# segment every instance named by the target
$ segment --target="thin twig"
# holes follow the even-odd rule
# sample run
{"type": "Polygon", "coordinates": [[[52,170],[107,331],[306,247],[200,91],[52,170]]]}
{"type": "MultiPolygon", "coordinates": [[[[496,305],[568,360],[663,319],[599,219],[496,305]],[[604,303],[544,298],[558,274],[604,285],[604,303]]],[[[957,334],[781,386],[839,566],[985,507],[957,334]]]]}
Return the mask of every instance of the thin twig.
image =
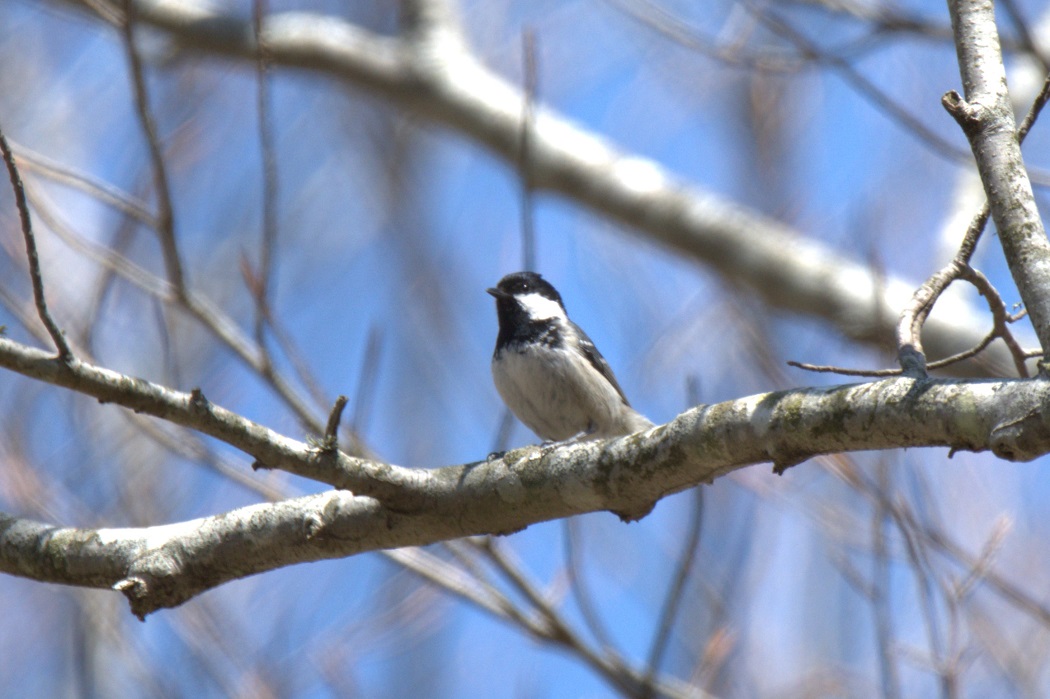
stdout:
{"type": "Polygon", "coordinates": [[[641,686],[642,679],[628,667],[620,654],[611,647],[604,647],[600,653],[585,643],[562,616],[554,609],[520,568],[517,563],[502,551],[498,543],[492,537],[479,541],[473,539],[469,540],[480,548],[510,582],[542,615],[549,629],[546,637],[550,640],[573,649],[576,653],[615,685],[631,695],[637,696],[648,690],[641,686]]]}
{"type": "MultiPolygon", "coordinates": [[[[1029,594],[1018,585],[995,571],[991,564],[994,554],[998,551],[1003,533],[1003,523],[997,523],[980,555],[974,555],[965,550],[963,546],[946,534],[947,530],[934,524],[920,521],[913,509],[901,498],[892,497],[890,493],[866,477],[861,470],[855,470],[851,481],[858,489],[877,502],[879,507],[885,510],[901,530],[906,544],[911,540],[911,533],[920,538],[925,546],[949,559],[968,571],[964,581],[945,593],[960,596],[968,593],[975,583],[981,584],[1046,628],[1050,628],[1050,609],[1035,595],[1029,594]]],[[[940,671],[940,662],[934,664],[940,671]]]]}
{"type": "Polygon", "coordinates": [[[647,689],[651,690],[669,643],[672,631],[685,590],[699,547],[703,521],[703,486],[698,486],[693,489],[694,495],[692,514],[687,536],[678,565],[667,592],[656,633],[654,637],[647,663],[647,669],[643,686],[647,689]]]}
{"type": "MultiPolygon", "coordinates": [[[[883,499],[879,497],[874,504],[872,519],[873,550],[872,603],[879,660],[879,666],[883,695],[887,699],[898,699],[901,695],[899,671],[895,656],[892,651],[892,644],[894,636],[892,607],[893,599],[891,587],[892,583],[890,553],[887,541],[887,530],[890,516],[883,499]]],[[[880,491],[887,494],[890,490],[890,468],[883,458],[876,469],[880,491]]]]}
{"type": "Polygon", "coordinates": [[[564,618],[556,612],[515,560],[503,550],[502,546],[491,537],[477,537],[466,540],[468,544],[475,546],[528,602],[543,616],[548,637],[561,644],[581,648],[587,647],[570,628],[564,618]]]}
{"type": "MultiPolygon", "coordinates": [[[[38,318],[29,310],[27,302],[19,298],[7,287],[0,282],[0,303],[29,334],[41,342],[48,342],[50,337],[44,328],[37,322],[38,318]]],[[[0,326],[0,337],[9,332],[7,326],[0,326]]]]}
{"type": "Polygon", "coordinates": [[[585,624],[594,638],[605,648],[612,648],[611,636],[593,602],[593,595],[587,585],[584,577],[580,572],[577,539],[579,521],[574,518],[568,518],[563,523],[565,566],[571,592],[585,624]]]}
{"type": "Polygon", "coordinates": [[[383,552],[386,557],[433,585],[461,598],[498,617],[516,623],[529,633],[539,638],[544,638],[544,623],[536,616],[531,616],[519,609],[497,589],[487,581],[479,578],[469,571],[465,571],[422,548],[416,547],[407,547],[383,552]]]}
{"type": "Polygon", "coordinates": [[[461,539],[440,542],[439,546],[447,551],[459,564],[462,570],[474,578],[479,584],[490,590],[493,598],[499,597],[505,600],[508,605],[513,605],[498,589],[487,570],[479,562],[481,555],[477,547],[471,546],[461,539]]]}
{"type": "Polygon", "coordinates": [[[157,227],[157,221],[144,202],[117,187],[69,166],[51,159],[22,145],[11,144],[17,160],[22,170],[34,171],[51,180],[77,189],[103,203],[151,228],[157,227]]]}
{"type": "Polygon", "coordinates": [[[538,92],[538,77],[537,38],[533,30],[526,28],[522,36],[522,45],[524,80],[524,95],[522,121],[520,137],[520,167],[522,188],[521,195],[523,270],[534,270],[536,262],[535,227],[534,220],[534,190],[532,174],[533,145],[532,139],[535,117],[535,103],[538,92]]]}
{"type": "MultiPolygon", "coordinates": [[[[811,64],[812,60],[782,51],[746,51],[741,40],[734,37],[726,43],[706,36],[658,3],[647,0],[605,0],[612,6],[644,25],[679,44],[714,59],[730,65],[744,67],[767,73],[790,73],[802,71],[811,64]]],[[[882,40],[894,34],[907,33],[939,40],[952,40],[950,26],[927,21],[917,16],[908,16],[899,11],[892,13],[884,6],[873,6],[871,14],[857,15],[854,11],[857,7],[852,4],[827,8],[848,12],[856,18],[865,21],[871,29],[857,40],[852,38],[843,44],[830,50],[841,57],[857,57],[878,46],[882,40]]],[[[735,36],[743,35],[744,31],[736,30],[735,36]]]]}
{"type": "Polygon", "coordinates": [[[1018,128],[1018,138],[1021,143],[1026,137],[1045,106],[1050,99],[1050,75],[1048,75],[1041,89],[1025,117],[1018,128]]]}
{"type": "Polygon", "coordinates": [[[111,272],[148,294],[163,299],[170,299],[171,295],[170,285],[167,281],[132,261],[118,249],[111,246],[98,243],[80,234],[57,214],[58,206],[39,188],[31,184],[26,187],[27,196],[31,200],[39,218],[62,241],[71,248],[98,265],[103,269],[111,272]]]}
{"type": "Polygon", "coordinates": [[[338,431],[343,411],[348,401],[346,395],[339,395],[336,400],[331,410],[327,423],[323,441],[323,448],[327,450],[334,450],[338,449],[338,431]]]}
{"type": "Polygon", "coordinates": [[[998,0],[998,4],[1004,9],[1014,27],[1023,48],[1040,62],[1044,70],[1050,70],[1050,62],[1037,46],[1029,29],[1028,23],[1014,0],[998,0]]]}
{"type": "Polygon", "coordinates": [[[501,453],[507,450],[513,429],[515,425],[515,417],[505,405],[502,411],[500,420],[493,443],[492,453],[501,453]]]}
{"type": "Polygon", "coordinates": [[[891,519],[896,525],[901,536],[915,581],[921,610],[925,624],[930,651],[939,665],[939,660],[943,657],[941,632],[934,597],[934,584],[935,572],[926,548],[913,527],[909,526],[911,519],[903,517],[899,508],[890,508],[891,519]]]}
{"type": "MultiPolygon", "coordinates": [[[[263,310],[266,314],[266,324],[281,353],[289,362],[297,378],[317,405],[322,407],[327,401],[327,397],[317,378],[313,374],[308,362],[302,351],[297,345],[291,333],[284,327],[280,317],[274,315],[270,307],[266,306],[263,310]]],[[[352,440],[355,445],[353,449],[364,448],[357,435],[353,435],[352,440]]],[[[266,361],[260,358],[261,362],[266,361]]]]}
{"type": "Polygon", "coordinates": [[[34,298],[38,315],[52,339],[58,352],[58,359],[64,362],[70,361],[73,355],[64,335],[50,314],[46,303],[44,286],[35,239],[31,225],[31,220],[24,187],[11,150],[6,138],[0,129],[0,147],[14,192],[15,200],[21,222],[34,298]]]}
{"type": "Polygon", "coordinates": [[[993,316],[994,327],[991,334],[1002,338],[1010,350],[1015,362],[1015,366],[1020,376],[1028,378],[1028,372],[1025,363],[1024,351],[1013,336],[1008,326],[1011,321],[1011,317],[1006,311],[1005,304],[995,287],[985,275],[972,267],[965,266],[959,277],[971,283],[986,300],[989,309],[993,316]]]}
{"type": "MultiPolygon", "coordinates": [[[[1005,305],[991,282],[980,272],[967,265],[959,265],[955,259],[950,265],[926,282],[920,290],[941,286],[937,291],[938,297],[950,282],[959,279],[972,283],[986,300],[993,317],[993,329],[974,347],[942,359],[925,364],[920,344],[916,356],[923,361],[923,372],[919,375],[924,375],[926,370],[937,370],[976,356],[998,338],[1003,339],[1011,353],[1019,376],[1025,377],[1029,375],[1025,361],[1033,356],[1041,356],[1041,352],[1033,353],[1023,350],[1007,326],[1015,318],[1006,313],[1005,305]]],[[[875,370],[852,369],[834,366],[808,364],[789,360],[787,365],[813,372],[868,377],[886,377],[907,374],[902,360],[902,368],[875,370]]],[[[921,317],[916,316],[919,327],[931,308],[927,304],[921,317]]],[[[917,306],[908,308],[915,312],[917,306]]]]}
{"type": "Polygon", "coordinates": [[[854,369],[829,365],[818,365],[790,360],[786,362],[789,366],[817,373],[833,373],[846,376],[869,377],[884,377],[897,376],[902,374],[901,368],[872,370],[860,369],[854,369]]]}
{"type": "Polygon", "coordinates": [[[970,263],[974,252],[982,234],[986,227],[990,214],[990,205],[986,199],[981,209],[972,219],[968,227],[956,256],[956,259],[966,264],[970,263]]]}
{"type": "Polygon", "coordinates": [[[156,231],[160,239],[168,279],[177,298],[184,299],[187,293],[174,226],[174,216],[168,175],[155,121],[151,111],[142,62],[135,45],[134,29],[135,23],[135,3],[131,0],[124,0],[125,17],[122,27],[138,117],[146,140],[150,156],[158,207],[156,231]]]}
{"type": "Polygon", "coordinates": [[[904,375],[920,378],[927,376],[926,356],[922,345],[922,327],[937,300],[954,280],[958,279],[965,264],[959,261],[957,257],[928,278],[914,293],[899,315],[896,333],[898,352],[898,361],[904,375]]]}
{"type": "Polygon", "coordinates": [[[378,377],[378,368],[382,355],[382,332],[378,326],[373,325],[369,333],[364,356],[362,360],[355,398],[351,426],[351,430],[354,435],[361,435],[367,427],[371,407],[374,403],[376,395],[376,384],[378,377]]]}
{"type": "Polygon", "coordinates": [[[257,306],[255,322],[255,340],[261,349],[265,346],[266,319],[269,314],[263,310],[269,308],[275,260],[274,253],[277,236],[277,206],[278,186],[272,122],[272,106],[270,102],[270,74],[271,64],[269,47],[263,32],[263,21],[268,12],[268,0],[253,0],[253,25],[258,51],[256,64],[258,128],[263,171],[262,216],[262,237],[260,245],[260,256],[255,295],[257,306]]]}
{"type": "Polygon", "coordinates": [[[960,599],[966,597],[975,589],[978,584],[986,579],[993,566],[997,555],[1001,550],[1011,526],[1007,519],[1000,517],[989,536],[980,554],[970,567],[965,577],[956,587],[956,593],[960,599]]]}
{"type": "Polygon", "coordinates": [[[791,42],[805,55],[821,62],[838,71],[849,84],[868,97],[872,105],[892,120],[917,137],[935,152],[955,162],[971,163],[971,155],[943,138],[924,123],[890,98],[886,93],[856,70],[851,63],[843,58],[827,53],[814,44],[788,22],[772,12],[745,4],[769,29],[791,42]]]}

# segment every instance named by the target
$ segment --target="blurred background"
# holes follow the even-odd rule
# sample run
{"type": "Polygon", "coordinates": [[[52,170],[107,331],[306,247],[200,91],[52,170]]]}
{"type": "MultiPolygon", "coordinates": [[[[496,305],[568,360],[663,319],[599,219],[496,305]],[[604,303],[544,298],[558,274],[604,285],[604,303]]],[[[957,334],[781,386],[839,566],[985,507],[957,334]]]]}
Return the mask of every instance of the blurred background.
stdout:
{"type": "MultiPolygon", "coordinates": [[[[627,525],[608,512],[537,525],[512,536],[302,565],[234,582],[139,623],[119,594],[0,577],[0,695],[11,697],[596,697],[645,694],[617,684],[609,667],[629,666],[675,695],[742,697],[1041,697],[1050,692],[1050,529],[1039,514],[1048,496],[1046,463],[1007,464],[986,456],[932,449],[819,457],[776,477],[762,464],[666,499],[643,521],[627,525]]],[[[180,44],[144,23],[133,32],[144,85],[136,91],[126,37],[107,2],[9,0],[0,4],[0,126],[14,145],[29,194],[51,309],[81,357],[185,391],[200,386],[210,400],[299,440],[318,433],[337,394],[348,395],[343,447],[403,466],[429,468],[483,459],[492,450],[539,441],[520,424],[507,422],[488,370],[497,321],[486,287],[523,266],[522,182],[515,167],[464,134],[387,99],[379,91],[325,74],[273,66],[261,80],[257,64],[180,44]],[[145,94],[170,192],[171,226],[165,229],[154,160],[136,99],[145,94]],[[177,239],[188,301],[172,296],[162,243],[166,229],[177,239]]],[[[562,117],[704,190],[776,221],[881,275],[917,284],[948,261],[982,199],[965,139],[939,99],[961,83],[944,2],[873,0],[697,3],[674,0],[459,0],[458,11],[469,47],[479,61],[514,85],[524,85],[523,36],[534,36],[536,99],[562,117]]],[[[787,360],[865,368],[893,367],[892,336],[864,346],[813,314],[771,308],[738,281],[565,198],[537,191],[532,200],[536,268],[561,290],[570,314],[596,341],[635,407],[659,423],[689,407],[777,389],[849,380],[787,367],[787,360]]],[[[216,514],[248,504],[322,490],[322,485],[277,472],[251,472],[250,458],[215,441],[12,373],[0,373],[0,510],[19,516],[78,527],[142,527],[216,514]]],[[[0,323],[13,340],[50,348],[34,312],[17,212],[7,181],[0,186],[0,323]]],[[[1043,2],[997,2],[1011,85],[1023,114],[1046,74],[1043,2]]],[[[340,20],[374,36],[396,38],[404,7],[388,0],[269,0],[267,13],[302,11],[340,20]]],[[[991,228],[974,257],[1010,305],[1019,301],[991,228]]],[[[1050,166],[1045,125],[1037,124],[1024,148],[1035,178],[1050,166]]],[[[251,26],[253,4],[233,0],[209,6],[251,26]]],[[[988,328],[992,321],[972,290],[959,290],[988,328]]]]}

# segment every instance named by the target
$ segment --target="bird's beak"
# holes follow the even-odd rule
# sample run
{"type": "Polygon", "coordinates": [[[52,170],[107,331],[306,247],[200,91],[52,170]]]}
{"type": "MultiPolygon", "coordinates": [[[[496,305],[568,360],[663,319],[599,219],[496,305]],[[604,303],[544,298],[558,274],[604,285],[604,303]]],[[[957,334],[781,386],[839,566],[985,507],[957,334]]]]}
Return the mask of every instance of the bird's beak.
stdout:
{"type": "Polygon", "coordinates": [[[499,289],[495,288],[487,288],[487,293],[498,299],[509,298],[511,295],[499,289]]]}

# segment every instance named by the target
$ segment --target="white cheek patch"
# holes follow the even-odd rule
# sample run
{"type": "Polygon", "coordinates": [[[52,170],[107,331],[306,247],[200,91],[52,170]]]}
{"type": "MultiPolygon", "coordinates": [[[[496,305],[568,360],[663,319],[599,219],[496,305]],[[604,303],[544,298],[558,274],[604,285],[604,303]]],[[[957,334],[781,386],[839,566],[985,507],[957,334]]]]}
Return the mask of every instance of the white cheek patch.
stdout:
{"type": "Polygon", "coordinates": [[[553,300],[536,293],[532,293],[521,296],[517,296],[517,300],[526,311],[532,320],[567,319],[565,312],[559,304],[553,300]]]}

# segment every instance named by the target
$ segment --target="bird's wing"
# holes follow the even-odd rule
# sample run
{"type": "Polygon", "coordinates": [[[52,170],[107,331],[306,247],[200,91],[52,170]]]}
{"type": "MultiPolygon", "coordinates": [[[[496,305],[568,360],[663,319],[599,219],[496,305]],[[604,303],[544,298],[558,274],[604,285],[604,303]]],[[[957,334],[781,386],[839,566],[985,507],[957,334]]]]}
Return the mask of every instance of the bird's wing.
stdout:
{"type": "Polygon", "coordinates": [[[578,335],[581,349],[588,360],[591,364],[615,389],[625,404],[630,405],[611,368],[588,335],[577,325],[571,321],[569,321],[573,329],[578,335]]]}

